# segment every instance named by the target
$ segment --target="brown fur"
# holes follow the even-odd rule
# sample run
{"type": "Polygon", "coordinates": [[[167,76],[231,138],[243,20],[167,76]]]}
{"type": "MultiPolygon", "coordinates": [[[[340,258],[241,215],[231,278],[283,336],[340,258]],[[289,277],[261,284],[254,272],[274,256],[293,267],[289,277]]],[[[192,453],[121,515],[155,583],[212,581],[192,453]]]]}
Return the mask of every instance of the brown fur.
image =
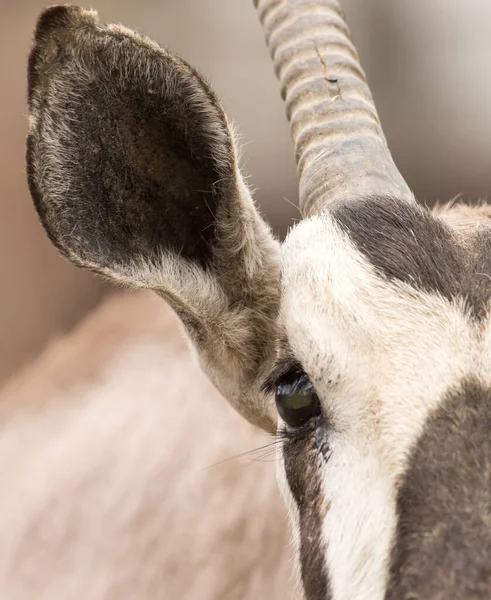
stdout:
{"type": "Polygon", "coordinates": [[[475,381],[465,381],[459,389],[452,390],[439,408],[426,423],[424,432],[415,447],[411,457],[407,475],[398,495],[398,512],[397,543],[394,547],[391,578],[386,600],[396,600],[408,598],[439,600],[458,598],[469,600],[488,598],[491,587],[491,571],[489,563],[491,552],[491,391],[475,381]]]}
{"type": "Polygon", "coordinates": [[[379,273],[389,280],[404,282],[416,288],[440,295],[450,301],[460,299],[472,315],[478,319],[486,318],[491,294],[491,229],[486,222],[490,213],[483,206],[467,207],[459,205],[443,210],[439,207],[433,215],[426,207],[407,203],[395,198],[368,198],[356,204],[343,204],[333,210],[332,214],[348,234],[351,240],[379,273]]]}
{"type": "Polygon", "coordinates": [[[187,600],[249,600],[290,597],[290,558],[285,511],[276,487],[274,472],[274,450],[231,460],[225,459],[271,442],[270,437],[257,432],[231,411],[192,363],[176,319],[158,298],[141,293],[111,298],[70,336],[53,343],[39,360],[10,383],[1,396],[0,466],[3,484],[0,505],[0,597],[11,600],[97,600],[173,598],[187,600]]]}
{"type": "Polygon", "coordinates": [[[328,574],[324,565],[325,543],[321,534],[323,519],[326,514],[321,502],[322,496],[322,482],[318,463],[326,459],[320,452],[314,436],[301,439],[286,439],[283,447],[285,476],[298,510],[299,530],[300,538],[297,542],[300,567],[300,575],[304,591],[305,600],[316,600],[321,598],[327,600],[331,598],[328,574]]]}

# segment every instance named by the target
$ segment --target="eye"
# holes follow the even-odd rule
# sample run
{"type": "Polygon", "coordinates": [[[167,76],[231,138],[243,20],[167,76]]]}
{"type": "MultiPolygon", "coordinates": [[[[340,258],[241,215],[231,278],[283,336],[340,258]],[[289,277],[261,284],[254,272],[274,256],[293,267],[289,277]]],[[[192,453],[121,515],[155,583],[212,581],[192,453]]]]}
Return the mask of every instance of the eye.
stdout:
{"type": "Polygon", "coordinates": [[[298,428],[304,426],[312,419],[321,415],[321,407],[319,399],[307,375],[296,373],[282,377],[277,383],[276,388],[276,404],[279,415],[290,428],[298,428]]]}

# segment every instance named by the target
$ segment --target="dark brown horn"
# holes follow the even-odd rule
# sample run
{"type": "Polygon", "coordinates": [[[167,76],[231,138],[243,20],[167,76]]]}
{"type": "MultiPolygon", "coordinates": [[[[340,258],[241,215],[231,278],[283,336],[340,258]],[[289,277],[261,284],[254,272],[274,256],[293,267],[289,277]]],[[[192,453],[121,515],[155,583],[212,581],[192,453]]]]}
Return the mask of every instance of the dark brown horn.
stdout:
{"type": "Polygon", "coordinates": [[[391,196],[414,202],[413,195],[393,162],[367,82],[342,11],[337,0],[254,0],[281,85],[281,93],[286,102],[286,110],[294,143],[300,183],[300,208],[305,216],[316,213],[334,202],[371,196],[391,196]]]}

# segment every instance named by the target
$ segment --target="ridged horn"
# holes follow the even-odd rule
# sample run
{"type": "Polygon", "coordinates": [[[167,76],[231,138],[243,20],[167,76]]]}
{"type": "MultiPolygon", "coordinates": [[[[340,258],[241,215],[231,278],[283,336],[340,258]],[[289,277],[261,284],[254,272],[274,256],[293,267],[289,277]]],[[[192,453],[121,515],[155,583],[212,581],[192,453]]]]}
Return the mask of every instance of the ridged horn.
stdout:
{"type": "Polygon", "coordinates": [[[253,0],[265,32],[266,39],[280,83],[295,149],[300,185],[300,208],[304,216],[312,215],[335,202],[372,196],[390,196],[413,202],[415,198],[393,162],[370,91],[340,5],[336,0],[253,0]]]}

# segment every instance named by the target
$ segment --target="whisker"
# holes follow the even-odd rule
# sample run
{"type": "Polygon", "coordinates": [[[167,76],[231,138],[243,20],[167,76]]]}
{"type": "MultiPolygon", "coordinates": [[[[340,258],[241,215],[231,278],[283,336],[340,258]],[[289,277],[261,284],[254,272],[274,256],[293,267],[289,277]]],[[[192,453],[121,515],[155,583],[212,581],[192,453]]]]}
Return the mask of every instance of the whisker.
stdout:
{"type": "Polygon", "coordinates": [[[210,469],[210,468],[215,467],[235,459],[246,457],[251,455],[257,452],[263,451],[267,449],[272,449],[279,443],[283,441],[279,439],[275,439],[274,441],[254,449],[243,452],[232,456],[212,464],[208,466],[203,468],[202,471],[210,469]]]}
{"type": "Polygon", "coordinates": [[[276,462],[276,448],[273,453],[273,450],[263,454],[260,455],[260,456],[252,458],[251,463],[264,462],[276,462]]]}

